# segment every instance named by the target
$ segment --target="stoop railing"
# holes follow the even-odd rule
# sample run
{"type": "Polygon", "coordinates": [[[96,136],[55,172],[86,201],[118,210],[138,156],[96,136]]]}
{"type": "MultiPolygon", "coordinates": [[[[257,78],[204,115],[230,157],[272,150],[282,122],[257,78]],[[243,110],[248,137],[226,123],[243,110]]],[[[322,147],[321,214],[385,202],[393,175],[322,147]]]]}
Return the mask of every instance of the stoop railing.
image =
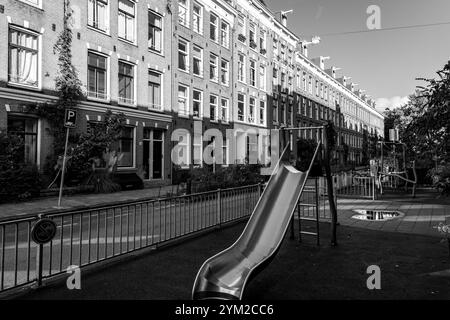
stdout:
{"type": "Polygon", "coordinates": [[[42,215],[56,223],[57,231],[52,241],[44,245],[34,244],[30,234],[34,223],[39,219],[38,215],[0,221],[0,293],[23,286],[33,284],[40,285],[43,280],[65,273],[70,266],[84,267],[148,247],[156,247],[169,241],[182,238],[203,231],[246,218],[252,213],[262,191],[263,185],[254,185],[154,200],[138,201],[42,215]]]}

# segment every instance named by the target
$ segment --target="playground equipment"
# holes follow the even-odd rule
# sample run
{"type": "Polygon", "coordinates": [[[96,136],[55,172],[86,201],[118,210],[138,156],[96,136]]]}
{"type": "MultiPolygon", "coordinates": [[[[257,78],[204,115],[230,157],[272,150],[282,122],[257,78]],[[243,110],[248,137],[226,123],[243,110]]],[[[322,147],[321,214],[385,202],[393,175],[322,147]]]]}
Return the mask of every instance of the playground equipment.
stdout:
{"type": "Polygon", "coordinates": [[[416,188],[418,179],[415,164],[415,160],[411,162],[411,168],[413,173],[414,179],[409,179],[406,157],[406,145],[401,142],[392,141],[388,142],[380,141],[381,149],[380,165],[372,167],[371,172],[377,179],[377,185],[380,191],[380,194],[383,195],[387,186],[388,187],[396,189],[400,186],[400,181],[404,182],[405,192],[408,192],[408,183],[412,184],[412,196],[415,197],[416,188]],[[401,166],[398,160],[396,149],[397,145],[402,147],[402,156],[403,160],[401,166]],[[392,146],[390,154],[384,155],[384,147],[392,146]]]}
{"type": "MultiPolygon", "coordinates": [[[[308,128],[281,129],[284,149],[281,156],[268,183],[259,200],[242,234],[233,245],[205,261],[198,272],[194,284],[192,294],[193,299],[222,299],[229,300],[242,299],[243,294],[247,283],[274,258],[285,236],[290,223],[293,227],[293,215],[298,205],[311,169],[323,143],[318,143],[308,169],[304,172],[296,170],[289,162],[289,143],[286,134],[288,130],[303,130],[308,128]]],[[[325,133],[325,145],[324,149],[326,170],[330,177],[328,191],[329,201],[334,223],[332,223],[332,241],[336,242],[336,210],[332,192],[331,169],[329,165],[328,145],[325,133]]],[[[318,127],[322,132],[323,137],[324,127],[318,127]]]]}

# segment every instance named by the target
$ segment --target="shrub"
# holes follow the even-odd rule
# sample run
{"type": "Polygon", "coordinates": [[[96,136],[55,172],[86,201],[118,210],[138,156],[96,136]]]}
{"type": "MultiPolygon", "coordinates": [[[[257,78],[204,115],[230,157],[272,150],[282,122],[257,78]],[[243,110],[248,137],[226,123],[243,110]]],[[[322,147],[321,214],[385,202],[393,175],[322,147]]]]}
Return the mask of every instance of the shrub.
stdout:
{"type": "Polygon", "coordinates": [[[433,182],[433,186],[443,195],[450,195],[450,164],[446,163],[443,163],[437,167],[430,170],[429,174],[431,177],[433,182]]]}
{"type": "Polygon", "coordinates": [[[1,133],[0,136],[0,202],[16,201],[38,196],[41,185],[41,181],[39,172],[36,166],[24,163],[23,154],[24,143],[22,138],[18,136],[1,133]]]}

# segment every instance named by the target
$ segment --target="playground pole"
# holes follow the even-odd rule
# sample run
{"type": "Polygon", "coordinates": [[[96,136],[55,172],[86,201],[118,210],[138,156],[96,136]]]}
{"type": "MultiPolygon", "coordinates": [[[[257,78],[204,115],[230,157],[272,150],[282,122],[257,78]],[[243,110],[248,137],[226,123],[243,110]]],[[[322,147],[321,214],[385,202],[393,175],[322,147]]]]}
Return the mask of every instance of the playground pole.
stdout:
{"type": "Polygon", "coordinates": [[[331,172],[329,148],[329,141],[328,132],[329,124],[324,126],[322,130],[323,143],[324,153],[324,165],[326,174],[327,184],[327,191],[329,204],[330,208],[332,224],[331,245],[333,246],[337,246],[337,213],[336,204],[334,200],[334,196],[333,183],[331,172]]]}

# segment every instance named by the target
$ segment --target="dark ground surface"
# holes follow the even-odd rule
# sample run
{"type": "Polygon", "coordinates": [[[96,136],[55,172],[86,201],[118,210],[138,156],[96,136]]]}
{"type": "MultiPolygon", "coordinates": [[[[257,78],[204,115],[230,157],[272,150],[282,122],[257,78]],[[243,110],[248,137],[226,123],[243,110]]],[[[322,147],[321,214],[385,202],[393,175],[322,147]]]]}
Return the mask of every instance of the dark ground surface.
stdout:
{"type": "MultiPolygon", "coordinates": [[[[245,299],[395,299],[450,299],[450,272],[445,276],[428,275],[431,273],[450,269],[447,247],[439,238],[376,231],[339,226],[338,233],[339,247],[331,247],[328,236],[330,224],[322,224],[322,233],[321,246],[316,248],[314,238],[308,238],[301,245],[296,241],[285,239],[278,254],[269,266],[250,282],[245,293],[245,299]],[[366,281],[369,276],[366,272],[369,265],[378,265],[381,269],[381,290],[369,291],[366,286],[366,281]]],[[[245,225],[241,224],[212,233],[129,260],[81,275],[81,290],[70,291],[66,288],[65,281],[24,295],[21,299],[190,299],[192,287],[197,271],[205,260],[233,243],[242,231],[245,225]]]]}

